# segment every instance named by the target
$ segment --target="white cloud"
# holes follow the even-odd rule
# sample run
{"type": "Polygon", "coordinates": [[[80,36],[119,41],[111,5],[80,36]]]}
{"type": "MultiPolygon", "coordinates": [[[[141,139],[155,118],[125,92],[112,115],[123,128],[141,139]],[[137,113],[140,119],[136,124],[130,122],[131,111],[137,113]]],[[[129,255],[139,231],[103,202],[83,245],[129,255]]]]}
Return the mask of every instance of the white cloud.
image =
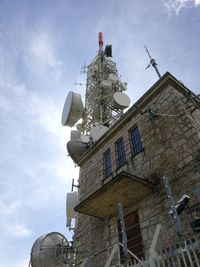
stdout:
{"type": "Polygon", "coordinates": [[[66,130],[64,133],[61,123],[61,112],[60,108],[56,104],[51,97],[30,91],[27,90],[25,84],[21,84],[13,83],[12,82],[8,83],[0,79],[0,86],[2,89],[0,95],[0,107],[6,112],[10,111],[10,112],[21,115],[21,118],[25,117],[26,121],[26,125],[33,127],[40,126],[44,128],[48,132],[54,134],[58,142],[58,144],[62,143],[62,146],[66,138],[66,130]]]}
{"type": "Polygon", "coordinates": [[[8,224],[4,225],[4,228],[7,232],[7,234],[12,236],[15,237],[23,238],[24,237],[30,236],[32,232],[23,224],[21,223],[17,224],[8,224]]]}
{"type": "Polygon", "coordinates": [[[42,63],[47,64],[51,67],[57,67],[63,64],[61,60],[59,60],[56,58],[53,44],[54,43],[51,37],[46,34],[41,32],[42,33],[37,33],[33,35],[32,40],[31,38],[30,50],[41,62],[42,63]]]}
{"type": "Polygon", "coordinates": [[[172,15],[174,12],[177,16],[178,15],[181,9],[200,5],[200,0],[163,0],[163,3],[165,7],[166,8],[169,15],[172,15]]]}
{"type": "Polygon", "coordinates": [[[1,217],[15,214],[21,206],[21,203],[19,201],[15,202],[8,203],[4,200],[0,199],[0,215],[1,217]]]}

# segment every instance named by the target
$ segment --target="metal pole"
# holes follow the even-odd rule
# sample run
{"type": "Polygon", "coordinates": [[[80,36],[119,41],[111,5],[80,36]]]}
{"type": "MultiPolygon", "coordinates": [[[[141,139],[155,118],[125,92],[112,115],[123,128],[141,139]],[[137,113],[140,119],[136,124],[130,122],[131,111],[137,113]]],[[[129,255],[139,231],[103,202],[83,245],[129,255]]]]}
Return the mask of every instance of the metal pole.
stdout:
{"type": "Polygon", "coordinates": [[[174,200],[169,183],[167,176],[164,176],[163,178],[163,182],[165,190],[167,194],[168,200],[170,207],[171,211],[172,209],[172,214],[175,222],[176,228],[176,232],[178,236],[178,237],[182,237],[181,223],[180,218],[177,213],[177,211],[175,205],[174,200]]]}
{"type": "Polygon", "coordinates": [[[150,59],[150,63],[147,67],[147,68],[150,67],[150,64],[153,66],[156,71],[157,74],[160,79],[161,77],[160,73],[157,67],[157,63],[156,63],[155,59],[152,58],[146,46],[144,46],[147,53],[150,59]]]}
{"type": "Polygon", "coordinates": [[[61,252],[60,263],[60,267],[63,267],[63,263],[64,251],[64,243],[62,238],[61,245],[61,252]]]}
{"type": "Polygon", "coordinates": [[[160,79],[161,77],[161,76],[157,67],[157,63],[156,63],[155,59],[151,59],[151,61],[150,62],[155,69],[157,74],[160,79]]]}
{"type": "Polygon", "coordinates": [[[92,267],[91,261],[92,255],[92,241],[91,228],[91,224],[89,224],[88,227],[87,233],[88,237],[87,246],[87,250],[88,258],[87,267],[92,267]]]}
{"type": "Polygon", "coordinates": [[[128,254],[127,239],[126,232],[125,228],[124,215],[122,204],[123,203],[118,203],[119,211],[120,224],[121,228],[122,238],[123,247],[124,261],[125,266],[124,264],[125,267],[129,266],[127,264],[128,254]]]}

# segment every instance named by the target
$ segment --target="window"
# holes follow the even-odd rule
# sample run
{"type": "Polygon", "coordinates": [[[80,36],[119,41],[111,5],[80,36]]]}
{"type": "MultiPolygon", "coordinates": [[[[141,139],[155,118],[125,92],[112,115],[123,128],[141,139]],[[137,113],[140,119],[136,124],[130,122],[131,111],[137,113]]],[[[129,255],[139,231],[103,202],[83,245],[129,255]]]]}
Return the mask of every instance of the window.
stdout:
{"type": "Polygon", "coordinates": [[[109,148],[103,155],[104,172],[104,178],[109,177],[107,176],[111,175],[112,171],[111,158],[111,152],[109,148]]]}
{"type": "Polygon", "coordinates": [[[140,134],[137,126],[136,126],[130,130],[130,134],[131,142],[133,153],[134,155],[137,154],[143,150],[143,146],[142,146],[140,134]]]}
{"type": "Polygon", "coordinates": [[[117,167],[121,167],[126,161],[126,158],[123,139],[122,136],[116,143],[117,160],[117,167]]]}

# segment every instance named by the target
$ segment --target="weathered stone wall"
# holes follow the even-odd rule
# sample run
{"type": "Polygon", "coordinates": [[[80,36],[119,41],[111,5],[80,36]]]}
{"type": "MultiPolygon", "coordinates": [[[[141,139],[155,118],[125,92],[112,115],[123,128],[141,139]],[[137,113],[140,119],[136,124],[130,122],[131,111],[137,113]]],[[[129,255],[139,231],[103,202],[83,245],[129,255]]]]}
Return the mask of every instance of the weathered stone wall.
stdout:
{"type": "MultiPolygon", "coordinates": [[[[158,243],[158,247],[168,246],[177,241],[174,222],[169,213],[169,207],[166,195],[164,191],[161,179],[163,175],[168,175],[174,197],[176,201],[184,194],[192,196],[191,203],[195,203],[195,191],[196,185],[200,183],[200,161],[197,160],[197,156],[200,150],[200,134],[199,109],[192,113],[187,109],[187,105],[182,101],[183,95],[171,86],[169,86],[154,97],[140,110],[136,111],[121,127],[116,130],[112,136],[99,146],[98,150],[81,166],[80,185],[80,202],[103,185],[103,153],[109,148],[111,149],[112,165],[112,177],[123,170],[150,181],[156,183],[158,190],[146,198],[125,210],[126,214],[138,210],[144,250],[147,256],[157,222],[163,224],[158,243]],[[136,123],[139,129],[144,150],[136,156],[132,155],[129,133],[129,131],[136,123]],[[118,170],[116,160],[115,143],[122,135],[125,147],[127,163],[118,170]],[[163,114],[150,117],[149,109],[156,114],[163,114]]],[[[77,267],[80,260],[88,256],[87,250],[88,244],[88,226],[91,225],[91,239],[93,259],[93,265],[102,266],[106,261],[112,247],[118,240],[117,225],[118,216],[102,220],[79,214],[78,217],[77,228],[75,232],[75,244],[77,248],[77,267]]],[[[183,231],[186,236],[190,236],[192,233],[189,223],[191,219],[187,213],[181,216],[183,231]]]]}

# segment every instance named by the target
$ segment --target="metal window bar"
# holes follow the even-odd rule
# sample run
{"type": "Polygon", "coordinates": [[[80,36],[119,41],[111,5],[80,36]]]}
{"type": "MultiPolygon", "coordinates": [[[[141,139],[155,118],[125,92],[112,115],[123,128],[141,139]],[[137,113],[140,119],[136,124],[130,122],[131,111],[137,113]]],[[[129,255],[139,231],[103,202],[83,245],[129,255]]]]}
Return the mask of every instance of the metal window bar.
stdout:
{"type": "Polygon", "coordinates": [[[126,158],[124,146],[123,138],[121,138],[116,142],[117,156],[117,163],[118,167],[120,167],[126,162],[126,158]]]}
{"type": "Polygon", "coordinates": [[[112,167],[111,158],[111,154],[110,149],[108,150],[103,154],[104,170],[104,178],[108,177],[112,172],[112,167]]]}
{"type": "Polygon", "coordinates": [[[132,146],[134,154],[136,154],[142,151],[143,149],[143,148],[140,135],[138,127],[137,126],[135,127],[130,130],[131,138],[132,146]]]}

